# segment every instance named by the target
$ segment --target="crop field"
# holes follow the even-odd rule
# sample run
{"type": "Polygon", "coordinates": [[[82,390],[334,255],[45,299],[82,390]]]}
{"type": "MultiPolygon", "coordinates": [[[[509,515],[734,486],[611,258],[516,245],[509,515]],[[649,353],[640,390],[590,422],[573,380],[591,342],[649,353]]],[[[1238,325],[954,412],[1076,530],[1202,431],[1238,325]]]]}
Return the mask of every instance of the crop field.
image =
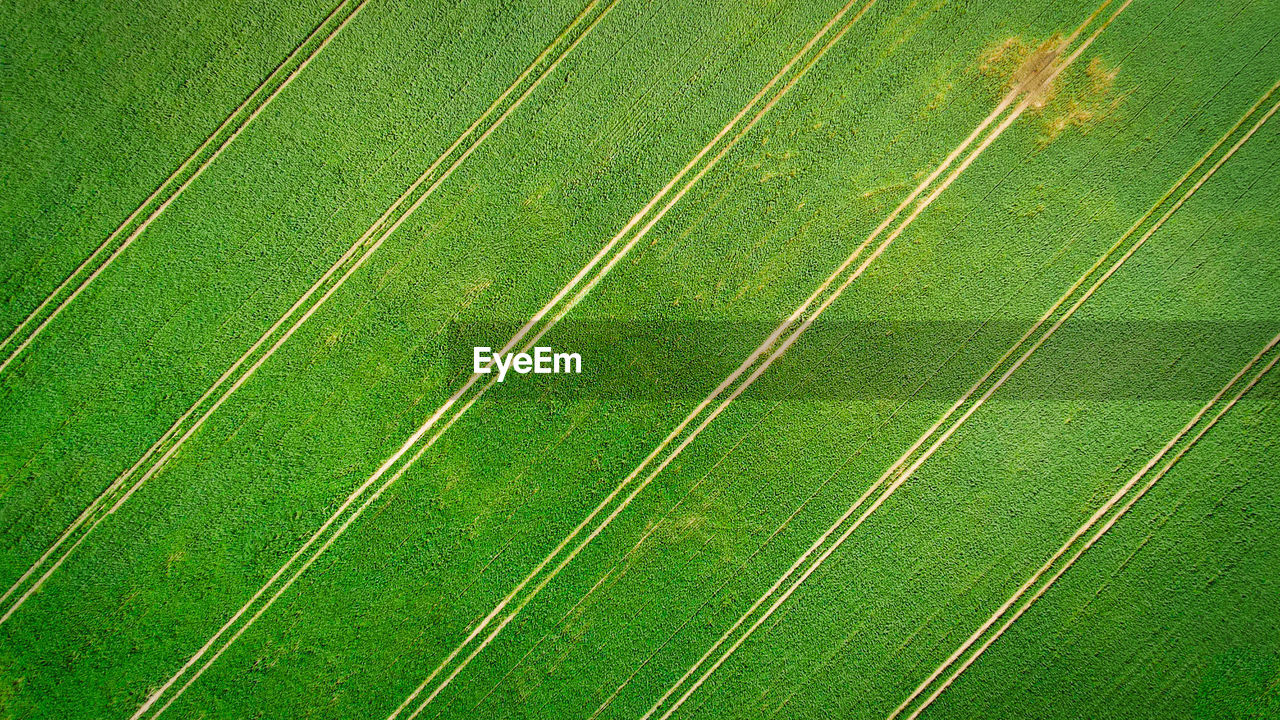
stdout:
{"type": "Polygon", "coordinates": [[[1099,718],[1280,718],[1280,132],[1280,0],[993,0],[153,0],[19,0],[0,15],[0,718],[638,718],[1099,718]],[[554,374],[482,367],[476,353],[532,354],[541,346],[579,358],[554,374]]]}

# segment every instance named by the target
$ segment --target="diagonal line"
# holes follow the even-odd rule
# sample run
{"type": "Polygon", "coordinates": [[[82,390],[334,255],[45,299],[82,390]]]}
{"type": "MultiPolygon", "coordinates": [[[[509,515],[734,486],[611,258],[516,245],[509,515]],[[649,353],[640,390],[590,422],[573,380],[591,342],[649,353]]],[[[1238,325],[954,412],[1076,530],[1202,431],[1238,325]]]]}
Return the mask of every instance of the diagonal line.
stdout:
{"type": "MultiPolygon", "coordinates": [[[[346,272],[242,375],[160,457],[105,513],[92,522],[85,534],[91,532],[107,515],[112,514],[148,480],[160,472],[181,447],[225,401],[311,317],[381,245],[387,238],[466,158],[536,87],[537,83],[526,90],[472,146],[439,177],[407,212],[370,247],[368,241],[424,182],[433,177],[436,171],[532,72],[600,0],[593,0],[566,28],[450,147],[435,160],[431,165],[335,263],[203,394],[135,464],[119,476],[64,532],[36,563],[31,566],[0,599],[1,604],[35,573],[66,540],[93,518],[93,514],[110,502],[110,498],[149,460],[182,430],[183,426],[218,389],[228,380],[339,270],[346,266],[346,272]],[[354,266],[345,265],[363,246],[367,249],[354,266]]],[[[85,538],[81,536],[0,619],[0,625],[36,590],[43,584],[85,538]]],[[[554,63],[544,74],[555,69],[554,63]]]]}
{"type": "MultiPolygon", "coordinates": [[[[1256,364],[1280,342],[1278,334],[1256,355],[1207,403],[1193,417],[1180,431],[1074,533],[1068,541],[1039,569],[923,683],[889,716],[889,720],[896,718],[1018,601],[1060,559],[1119,502],[1164,458],[1245,375],[1256,364]]],[[[988,639],[947,678],[907,719],[914,720],[944,691],[1090,548],[1157,482],[1248,392],[1280,361],[1277,354],[1188,441],[1109,519],[988,639]]]]}
{"type": "MultiPolygon", "coordinates": [[[[567,306],[554,317],[551,324],[544,328],[531,339],[526,347],[531,346],[576,304],[622,257],[668,210],[736,144],[808,70],[848,29],[871,6],[869,2],[807,65],[779,91],[733,139],[729,144],[720,150],[705,167],[696,174],[683,189],[668,202],[611,261],[604,266],[597,276],[574,297],[567,306]]],[[[622,488],[620,486],[548,556],[509,593],[472,632],[428,677],[401,705],[390,717],[395,717],[407,707],[445,667],[455,659],[497,616],[544,569],[550,564],[622,488]]],[[[414,717],[485,647],[489,644],[514,617],[578,552],[580,547],[576,550],[533,590],[529,596],[484,640],[480,646],[468,656],[414,712],[410,717],[414,717]]],[[[752,106],[794,66],[840,19],[855,4],[851,1],[793,58],[731,122],[716,140],[720,138],[750,110],[752,106]]],[[[456,419],[456,415],[431,441],[410,460],[411,465],[456,419]]],[[[711,144],[699,153],[695,160],[705,155],[715,145],[711,144]]],[[[463,407],[459,414],[474,404],[478,396],[463,407]]],[[[491,380],[482,391],[492,386],[495,381],[491,380]]],[[[509,350],[512,344],[510,342],[504,351],[509,350]]],[[[627,482],[637,474],[638,469],[627,482]]],[[[694,167],[692,162],[687,168],[694,167]]],[[[479,375],[472,375],[475,380],[479,375]]]]}
{"type": "MultiPolygon", "coordinates": [[[[1015,371],[1130,257],[1197,190],[1225,163],[1280,106],[1279,102],[1183,195],[1086,293],[988,390],[918,459],[911,464],[886,490],[788,589],[720,660],[722,662],[808,578],[851,534],[872,513],[934,453],[1005,381],[1015,371]]],[[[889,478],[921,443],[915,446],[881,477],[792,567],[721,639],[721,643],[753,612],[814,552],[867,500],[874,490],[889,478]]]]}
{"type": "MultiPolygon", "coordinates": [[[[646,719],[658,710],[698,669],[755,611],[765,603],[768,599],[840,525],[853,513],[878,485],[884,481],[884,476],[880,481],[865,493],[852,508],[816,543],[742,616],[706,652],[664,695],[659,698],[645,715],[646,719]]],[[[1001,123],[953,173],[943,185],[933,191],[908,219],[907,222],[914,218],[927,204],[937,197],[954,178],[961,171],[1006,128],[1011,124],[1033,99],[1035,89],[1048,85],[1066,67],[1074,61],[1127,6],[1127,1],[1097,30],[1061,63],[1052,65],[1050,70],[1031,88],[1032,90],[1013,113],[1001,123]]],[[[872,511],[884,500],[883,496],[841,539],[818,560],[816,564],[804,573],[799,580],[788,589],[784,595],[725,652],[662,716],[663,720],[675,712],[700,686],[777,608],[808,576],[843,540],[872,511]]],[[[1067,40],[1064,44],[1069,44],[1084,28],[1088,26],[1107,4],[1104,2],[1067,40]]],[[[856,272],[837,290],[837,296],[856,276],[856,272]]],[[[883,246],[864,263],[859,272],[883,250],[883,246]]],[[[906,480],[904,475],[892,488],[906,480]]],[[[827,304],[834,300],[834,296],[828,300],[827,304]]],[[[893,235],[885,244],[892,241],[893,235]]],[[[779,350],[785,350],[786,344],[779,350]]]]}
{"type": "MultiPolygon", "coordinates": [[[[147,713],[154,703],[189,669],[207,653],[222,635],[244,615],[288,570],[319,538],[359,495],[354,493],[342,506],[272,577],[240,610],[235,613],[183,667],[149,698],[133,717],[138,718],[147,713]]],[[[516,104],[506,110],[492,126],[428,189],[427,193],[418,199],[401,218],[387,230],[379,241],[366,252],[360,262],[368,258],[383,240],[398,228],[401,224],[449,174],[465,160],[474,149],[498,127],[523,99],[527,97],[596,26],[618,1],[612,0],[573,42],[568,45],[557,58],[520,97],[516,104]]],[[[196,671],[152,717],[162,713],[264,612],[319,556],[337,536],[335,535],[276,593],[225,643],[196,671]]],[[[379,474],[385,472],[398,456],[394,456],[379,469],[379,474]]],[[[321,302],[328,298],[336,288],[332,288],[321,298],[321,302]]],[[[303,318],[304,320],[320,306],[318,302],[303,318]]],[[[358,262],[343,277],[347,277],[360,266],[358,262]]],[[[372,483],[372,479],[356,492],[361,492],[372,483]]],[[[576,24],[584,15],[580,14],[571,25],[576,24]]],[[[339,534],[350,523],[349,519],[340,529],[339,534]]],[[[599,0],[593,0],[590,6],[594,6],[599,0]]],[[[565,38],[564,33],[555,42],[565,38]]],[[[287,334],[277,345],[287,339],[287,334]]]]}
{"type": "MultiPolygon", "coordinates": [[[[4,371],[67,306],[72,302],[134,242],[222,153],[270,104],[359,13],[369,0],[362,0],[355,8],[312,52],[278,87],[269,94],[266,98],[209,157],[198,166],[194,173],[179,185],[176,190],[133,231],[68,297],[56,306],[50,315],[41,322],[24,341],[20,343],[0,365],[0,372],[4,371]]],[[[109,237],[107,241],[77,269],[76,273],[89,264],[92,259],[113,240],[109,237]]],[[[60,292],[75,277],[74,272],[54,293],[60,292]]],[[[39,308],[23,322],[23,326],[39,312],[39,308]]],[[[46,307],[53,294],[40,307],[46,307]]],[[[197,155],[199,151],[187,160],[187,163],[197,155]]],[[[201,149],[209,145],[208,139],[201,149]]],[[[10,338],[19,330],[15,329],[10,338]]],[[[245,104],[252,99],[252,94],[245,104]]]]}

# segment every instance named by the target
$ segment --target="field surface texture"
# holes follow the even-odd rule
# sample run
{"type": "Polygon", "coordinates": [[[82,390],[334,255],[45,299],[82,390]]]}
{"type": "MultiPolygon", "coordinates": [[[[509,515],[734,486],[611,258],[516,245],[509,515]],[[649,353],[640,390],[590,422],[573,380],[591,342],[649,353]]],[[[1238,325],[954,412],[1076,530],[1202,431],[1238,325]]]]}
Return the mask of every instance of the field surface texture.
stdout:
{"type": "Polygon", "coordinates": [[[1280,718],[1280,319],[1280,1],[1276,0],[531,0],[150,0],[21,0],[0,10],[0,718],[423,718],[602,719],[1280,718]],[[473,372],[475,347],[511,354],[543,347],[580,356],[580,373],[473,372]]]}

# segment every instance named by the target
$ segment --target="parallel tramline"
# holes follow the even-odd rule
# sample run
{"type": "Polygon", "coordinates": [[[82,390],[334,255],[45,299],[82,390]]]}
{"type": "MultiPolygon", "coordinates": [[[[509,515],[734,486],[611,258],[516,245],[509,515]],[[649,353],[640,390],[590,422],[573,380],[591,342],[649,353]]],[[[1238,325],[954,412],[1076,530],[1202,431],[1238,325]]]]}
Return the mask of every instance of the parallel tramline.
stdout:
{"type": "Polygon", "coordinates": [[[1225,386],[1213,397],[1127,482],[1112,495],[1047,561],[888,716],[888,720],[894,720],[908,711],[907,720],[914,720],[970,666],[1064,574],[1089,549],[1100,539],[1202,438],[1280,361],[1280,353],[1274,352],[1280,339],[1277,334],[1231,378],[1225,386]],[[1266,359],[1265,364],[1244,384],[1239,383],[1247,373],[1266,359]],[[1157,470],[1151,471],[1176,448],[1176,452],[1157,470]],[[992,632],[992,627],[1003,618],[1003,623],[992,632]],[[943,680],[942,675],[954,667],[953,671],[943,680]],[[1024,600],[1024,595],[1033,588],[1034,592],[1024,600]],[[968,651],[981,640],[977,650],[968,651]],[[1223,401],[1234,390],[1234,395],[1223,401]],[[1052,570],[1053,574],[1041,581],[1052,570]]]}
{"type": "MultiPolygon", "coordinates": [[[[459,390],[446,400],[374,474],[354,490],[328,519],[260,589],[177,672],[147,699],[133,717],[159,716],[295,582],[342,535],[353,522],[415,463],[497,380],[473,373],[459,390]],[[194,668],[189,678],[173,692],[168,691],[194,668]],[[370,489],[390,472],[390,476],[371,493],[370,489]],[[166,701],[152,712],[161,698],[166,701]],[[217,650],[209,653],[222,640],[217,650]]],[[[518,347],[526,352],[584,298],[677,203],[765,116],[870,5],[865,6],[814,55],[809,52],[854,6],[852,2],[841,11],[748,102],[727,125],[630,220],[583,268],[498,351],[505,354],[518,347]]]]}
{"type": "MultiPolygon", "coordinates": [[[[783,398],[773,403],[768,411],[752,423],[752,428],[735,441],[727,452],[719,456],[711,468],[685,490],[679,499],[655,522],[648,528],[640,538],[627,552],[612,563],[609,569],[605,571],[584,597],[572,606],[575,610],[585,604],[594,593],[618,580],[626,571],[619,573],[619,568],[626,566],[643,549],[648,547],[648,540],[661,530],[714,472],[720,465],[741,448],[754,431],[760,426],[788,401],[802,393],[799,386],[785,393],[783,398]]],[[[901,411],[909,404],[910,400],[931,382],[946,365],[953,361],[958,349],[913,388],[904,400],[900,403],[871,431],[853,454],[860,454],[875,437],[898,418],[901,411]]],[[[799,512],[815,498],[846,465],[842,465],[828,474],[826,478],[800,505],[795,512],[799,512]]],[[[744,567],[787,526],[785,524],[773,530],[763,545],[757,548],[738,570],[744,567]]],[[[646,664],[691,620],[700,613],[695,612],[655,650],[642,665],[646,664]]],[[[679,544],[693,532],[693,528],[688,527],[678,530],[674,541],[679,544]]],[[[705,503],[712,503],[723,493],[729,489],[727,485],[718,488],[705,499],[705,503]]],[[[727,585],[728,581],[718,586],[699,609],[718,595],[727,585]]],[[[765,484],[757,490],[752,498],[757,498],[771,489],[765,484]]],[[[1057,251],[1061,253],[1077,241],[1079,237],[1073,237],[1057,251]]],[[[534,648],[549,639],[553,631],[549,631],[542,636],[534,648]]],[[[953,225],[952,232],[964,225],[965,219],[960,219],[953,225]]],[[[844,339],[836,344],[843,345],[844,341],[852,338],[852,330],[844,339]]],[[[512,674],[516,666],[503,675],[504,679],[512,674]]],[[[527,659],[534,650],[530,650],[522,659],[527,659]]],[[[1090,157],[1090,163],[1098,157],[1096,153],[1090,157]]],[[[607,701],[597,712],[601,711],[608,705],[607,701]]],[[[1097,220],[1096,212],[1091,220],[1097,220]]],[[[646,602],[652,604],[657,599],[646,602]]],[[[493,692],[492,688],[486,696],[493,692]]],[[[965,341],[972,340],[972,336],[965,341]]]]}
{"type": "Polygon", "coordinates": [[[78,517],[0,599],[0,604],[14,599],[0,617],[2,624],[46,581],[92,531],[109,516],[117,511],[143,484],[161,472],[178,451],[223,404],[374,255],[381,246],[506,119],[525,101],[617,3],[592,0],[503,93],[490,105],[249,349],[240,356],[204,393],[132,466],[122,473],[78,517]],[[507,102],[518,89],[520,93],[507,102]],[[559,54],[547,62],[557,50],[559,54]]]}
{"type": "MultiPolygon", "coordinates": [[[[728,451],[718,457],[712,467],[698,478],[664,514],[649,527],[635,544],[612,564],[582,598],[571,608],[571,612],[586,604],[593,594],[619,580],[638,553],[649,546],[648,541],[663,528],[722,464],[743,445],[758,427],[788,401],[803,392],[799,386],[786,393],[733,444],[728,451]]],[[[848,464],[847,460],[826,476],[816,489],[810,492],[783,524],[775,528],[729,577],[719,584],[696,609],[655,648],[637,668],[606,700],[592,716],[599,716],[646,665],[659,655],[672,640],[736,579],[741,572],[813,501],[848,464]]],[[[871,430],[851,455],[850,459],[862,453],[876,437],[896,420],[912,399],[933,381],[946,365],[950,364],[963,346],[974,337],[969,338],[913,388],[875,428],[871,430]]],[[[504,681],[544,642],[555,632],[549,629],[519,662],[502,677],[504,681]]],[[[732,484],[727,483],[706,497],[703,503],[712,505],[732,484]]],[[[694,531],[692,526],[677,530],[674,542],[681,545],[694,531]]],[[[769,485],[762,485],[753,493],[751,504],[770,491],[769,485]]],[[[1062,252],[1079,238],[1072,238],[1057,252],[1062,252]]],[[[837,344],[842,345],[853,336],[852,330],[837,344]]],[[[647,601],[644,609],[658,601],[656,597],[647,601]]],[[[963,226],[964,220],[958,220],[955,227],[963,226]]],[[[683,574],[683,569],[678,569],[676,575],[683,574]]],[[[485,696],[497,689],[497,684],[485,696]]],[[[563,618],[557,625],[563,625],[563,618]]]]}
{"type": "Polygon", "coordinates": [[[12,584],[0,587],[0,716],[27,717],[504,717],[656,720],[852,716],[904,720],[1017,713],[1031,692],[1044,716],[1265,713],[1276,702],[1274,612],[1259,589],[1276,583],[1274,392],[1280,349],[1277,174],[1280,164],[1280,0],[1092,0],[1070,4],[761,0],[557,0],[527,7],[501,0],[389,3],[325,0],[274,10],[253,0],[209,33],[208,13],[40,2],[0,14],[15,35],[0,77],[22,83],[15,137],[39,136],[3,175],[17,226],[61,225],[125,160],[76,154],[138,144],[105,131],[190,132],[148,112],[199,96],[215,117],[191,139],[201,141],[127,216],[67,278],[11,262],[13,296],[62,282],[14,328],[1,330],[0,513],[12,584]],[[579,377],[483,370],[484,354],[505,359],[549,349],[580,359],[579,377]],[[243,75],[205,59],[245,56],[270,71],[247,97],[191,90],[243,75]],[[240,137],[340,34],[342,40],[260,125],[240,137]],[[243,38],[281,36],[305,36],[295,47],[244,49],[243,38]],[[167,67],[182,90],[156,101],[153,75],[167,67]],[[145,19],[175,38],[135,31],[145,19]],[[79,118],[65,109],[108,99],[79,118]]]}
{"type": "Polygon", "coordinates": [[[335,8],[191,154],[66,278],[0,342],[0,353],[8,353],[0,364],[0,373],[4,372],[64,310],[126,250],[223,152],[360,12],[370,0],[363,0],[353,5],[351,0],[342,0],[335,8]],[[309,47],[308,55],[295,65],[295,60],[309,47]],[[318,43],[313,43],[327,28],[331,28],[318,43]],[[201,158],[199,164],[188,173],[191,164],[201,158]],[[209,154],[204,154],[216,141],[218,145],[209,154]]]}
{"type": "MultiPolygon", "coordinates": [[[[666,448],[712,400],[708,399],[688,417],[630,474],[531,572],[476,626],[462,644],[455,648],[445,659],[401,704],[390,716],[396,718],[408,708],[436,677],[452,663],[532,582],[539,581],[473,650],[422,700],[408,717],[417,717],[439,694],[520,612],[589,543],[604,530],[630,502],[693,438],[710,420],[703,423],[670,455],[616,508],[583,540],[543,577],[539,577],[595,518],[666,448]]],[[[783,92],[792,87],[815,62],[844,35],[872,4],[868,4],[828,41],[784,88],[783,92]]],[[[855,6],[851,1],[817,34],[769,85],[776,81],[855,6]]],[[[780,93],[762,109],[748,126],[736,137],[740,137],[781,98],[780,93]]],[[[709,165],[694,177],[695,182],[708,169],[709,165]]],[[[659,218],[655,218],[643,230],[648,231],[659,218]]],[[[727,146],[716,156],[717,160],[729,150],[727,146]]],[[[674,200],[665,207],[670,208],[674,200]]]]}
{"type": "MultiPolygon", "coordinates": [[[[499,603],[391,715],[393,719],[409,708],[436,678],[510,605],[516,605],[450,673],[444,676],[407,717],[416,718],[528,603],[630,504],[697,436],[778,359],[829,306],[885,251],[900,234],[1032,104],[1038,92],[1074,61],[1112,20],[1115,14],[1060,62],[1046,61],[1006,95],[991,114],[932,172],[810,296],[759,347],[652,450],[643,462],[616,486],[556,548],[499,603]],[[594,528],[561,560],[558,556],[595,521],[594,528]],[[634,488],[613,508],[614,501],[635,482],[634,488]],[[875,241],[890,228],[894,228],[877,246],[875,241]],[[894,222],[905,212],[907,216],[895,227],[894,222]],[[636,483],[653,462],[653,469],[636,483]],[[596,517],[607,511],[602,520],[596,522],[596,517]],[[532,590],[520,594],[532,583],[532,590]],[[674,449],[663,454],[674,443],[674,449]]],[[[1110,4],[1106,1],[1061,45],[1066,48],[1110,4]]]]}
{"type": "MultiPolygon", "coordinates": [[[[652,715],[675,692],[747,622],[752,622],[661,717],[670,717],[691,694],[751,636],[852,534],[889,496],[912,476],[1005,382],[1018,369],[1221,167],[1280,107],[1280,103],[1275,104],[1241,136],[1134,242],[1124,245],[1226,143],[1252,118],[1277,89],[1278,85],[1273,87],[1168,190],[1049,310],[1020,340],[923,435],[878,478],[791,566],[706,652],[649,710],[652,715]],[[1081,287],[1122,247],[1125,251],[1086,291],[1077,295],[1081,287]],[[1005,367],[1005,363],[1051,319],[1053,323],[1032,342],[1017,360],[1005,367]],[[942,434],[937,432],[958,413],[958,417],[942,434]],[[769,602],[769,607],[753,620],[752,616],[769,602]],[[832,542],[827,541],[838,532],[839,536],[832,542]],[[1060,314],[1059,310],[1068,303],[1067,309],[1060,314]],[[977,400],[969,402],[980,391],[977,400]],[[993,377],[999,378],[987,385],[993,377]]],[[[779,531],[795,517],[794,513],[780,526],[779,531]]]]}

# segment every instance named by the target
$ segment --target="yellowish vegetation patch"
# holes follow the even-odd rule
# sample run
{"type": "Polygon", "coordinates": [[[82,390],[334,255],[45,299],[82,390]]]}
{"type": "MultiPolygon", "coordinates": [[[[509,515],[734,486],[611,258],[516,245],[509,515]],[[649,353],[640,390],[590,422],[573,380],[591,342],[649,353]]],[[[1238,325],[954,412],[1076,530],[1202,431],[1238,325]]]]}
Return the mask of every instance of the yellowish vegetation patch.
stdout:
{"type": "Polygon", "coordinates": [[[938,88],[934,96],[925,107],[925,113],[933,112],[942,106],[949,96],[950,92],[953,88],[953,82],[947,82],[946,84],[938,88]]]}
{"type": "MultiPolygon", "coordinates": [[[[1018,36],[1010,37],[998,44],[989,47],[979,56],[978,71],[985,76],[1002,81],[1002,89],[1005,93],[1018,89],[1037,90],[1041,80],[1061,51],[1063,39],[1056,35],[1034,47],[1018,36]]],[[[1052,94],[1052,87],[1047,87],[1039,90],[1032,107],[1042,106],[1052,94]]]]}
{"type": "Polygon", "coordinates": [[[1019,37],[1011,37],[990,46],[979,56],[977,68],[982,75],[999,80],[1004,93],[1021,89],[1033,93],[1029,110],[1038,117],[1041,133],[1038,142],[1042,147],[1053,141],[1068,129],[1075,128],[1083,132],[1112,115],[1119,107],[1124,97],[1115,89],[1119,70],[1095,56],[1082,70],[1070,68],[1046,85],[1044,81],[1063,49],[1063,38],[1056,35],[1035,46],[1019,37]]]}
{"type": "Polygon", "coordinates": [[[1109,66],[1100,58],[1095,57],[1085,66],[1083,82],[1072,83],[1072,90],[1050,106],[1042,115],[1040,144],[1045,145],[1054,140],[1069,128],[1075,128],[1083,132],[1114,114],[1123,101],[1123,95],[1116,91],[1117,68],[1109,66]]]}
{"type": "Polygon", "coordinates": [[[187,556],[186,552],[184,550],[180,549],[169,554],[166,558],[165,562],[166,574],[170,573],[175,565],[185,560],[187,556]]]}
{"type": "Polygon", "coordinates": [[[460,305],[461,309],[468,309],[474,302],[478,298],[492,286],[492,279],[483,279],[479,281],[471,284],[464,288],[460,305]]]}

